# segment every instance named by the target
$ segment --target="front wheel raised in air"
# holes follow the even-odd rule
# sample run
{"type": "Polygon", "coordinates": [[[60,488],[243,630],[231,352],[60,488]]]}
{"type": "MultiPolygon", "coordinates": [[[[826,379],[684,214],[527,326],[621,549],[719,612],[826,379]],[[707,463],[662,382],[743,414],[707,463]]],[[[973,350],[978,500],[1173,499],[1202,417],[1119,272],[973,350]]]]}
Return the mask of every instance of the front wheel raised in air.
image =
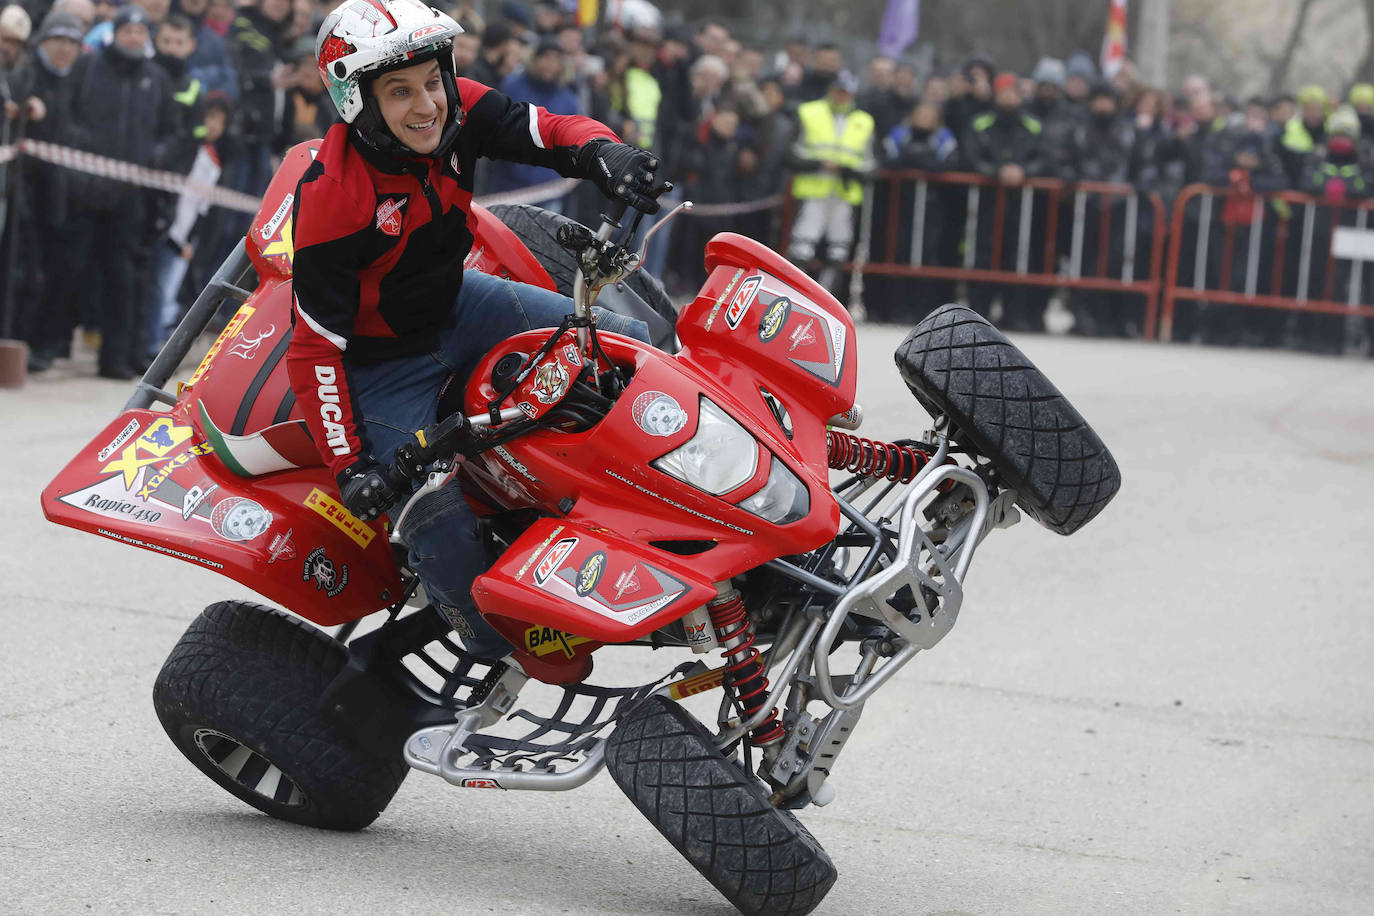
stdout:
{"type": "Polygon", "coordinates": [[[192,763],[226,791],[269,815],[304,825],[339,830],[359,830],[371,823],[389,803],[408,771],[399,750],[383,758],[356,745],[325,719],[319,708],[320,697],[345,663],[345,647],[324,633],[280,611],[247,602],[224,601],[207,607],[173,648],[154,684],[154,702],[157,715],[173,743],[192,763]]]}
{"type": "Polygon", "coordinates": [[[968,307],[946,303],[917,324],[894,354],[899,371],[914,396],[933,416],[948,415],[956,437],[992,462],[1008,486],[1018,492],[1017,504],[1048,529],[1067,535],[1077,531],[1105,507],[1121,487],[1121,475],[1112,453],[1070,402],[1004,334],[968,307]]]}
{"type": "Polygon", "coordinates": [[[608,772],[639,810],[682,855],[740,911],[751,916],[798,916],[812,911],[822,901],[838,875],[827,853],[791,812],[771,805],[760,784],[720,753],[706,728],[676,703],[662,696],[649,696],[624,717],[608,739],[605,757],[608,772]]]}

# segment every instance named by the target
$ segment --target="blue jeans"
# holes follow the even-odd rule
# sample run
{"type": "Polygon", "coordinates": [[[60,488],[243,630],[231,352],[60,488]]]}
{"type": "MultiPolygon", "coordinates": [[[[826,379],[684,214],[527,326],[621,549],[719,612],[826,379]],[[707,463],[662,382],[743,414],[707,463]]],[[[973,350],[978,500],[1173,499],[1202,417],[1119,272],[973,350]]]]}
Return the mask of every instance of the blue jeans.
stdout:
{"type": "MultiPolygon", "coordinates": [[[[374,457],[387,463],[397,447],[435,420],[440,389],[451,374],[464,382],[491,348],[510,337],[533,328],[556,327],[572,309],[572,301],[558,293],[468,270],[454,308],[454,321],[432,353],[348,367],[349,377],[374,457]]],[[[472,583],[487,567],[472,511],[455,484],[426,496],[410,510],[403,533],[410,549],[409,564],[419,575],[430,601],[450,621],[472,655],[496,659],[509,653],[513,647],[478,614],[470,595],[472,583]]],[[[647,329],[643,322],[597,309],[597,328],[648,341],[647,329]]]]}

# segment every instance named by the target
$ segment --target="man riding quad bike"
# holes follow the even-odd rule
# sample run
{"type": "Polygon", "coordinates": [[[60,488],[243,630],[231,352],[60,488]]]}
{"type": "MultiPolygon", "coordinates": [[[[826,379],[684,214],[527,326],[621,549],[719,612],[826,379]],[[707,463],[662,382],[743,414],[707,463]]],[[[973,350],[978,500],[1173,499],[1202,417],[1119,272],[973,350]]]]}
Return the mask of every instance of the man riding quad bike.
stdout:
{"type": "MultiPolygon", "coordinates": [[[[461,26],[419,0],[347,0],[327,16],[317,34],[317,65],[343,122],[332,127],[296,191],[293,214],[295,237],[293,335],[286,358],[293,390],[349,511],[371,521],[401,498],[383,467],[397,447],[433,420],[440,392],[451,375],[462,383],[492,346],[520,331],[555,326],[571,311],[571,301],[554,292],[463,268],[474,239],[467,225],[476,160],[482,156],[550,167],[566,177],[590,178],[610,197],[650,214],[658,211],[656,196],[668,188],[654,178],[657,160],[647,151],[622,143],[608,127],[590,118],[553,114],[470,80],[455,78],[452,46],[461,26]]],[[[418,572],[427,595],[476,656],[500,658],[513,648],[475,610],[469,589],[486,566],[475,518],[456,486],[429,494],[409,512],[410,565],[418,572]]],[[[648,340],[643,324],[605,311],[597,319],[601,328],[648,340]]]]}

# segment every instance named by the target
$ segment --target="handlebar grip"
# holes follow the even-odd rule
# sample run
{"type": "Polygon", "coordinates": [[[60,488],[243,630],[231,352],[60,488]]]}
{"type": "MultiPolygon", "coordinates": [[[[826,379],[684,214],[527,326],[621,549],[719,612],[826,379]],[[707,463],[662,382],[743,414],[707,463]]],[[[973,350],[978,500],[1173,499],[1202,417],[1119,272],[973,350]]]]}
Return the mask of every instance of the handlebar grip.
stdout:
{"type": "Polygon", "coordinates": [[[397,448],[391,465],[388,469],[394,485],[397,481],[419,481],[424,477],[429,466],[438,460],[453,457],[465,441],[471,438],[471,426],[466,416],[460,413],[455,413],[438,424],[416,432],[414,437],[397,448]]]}

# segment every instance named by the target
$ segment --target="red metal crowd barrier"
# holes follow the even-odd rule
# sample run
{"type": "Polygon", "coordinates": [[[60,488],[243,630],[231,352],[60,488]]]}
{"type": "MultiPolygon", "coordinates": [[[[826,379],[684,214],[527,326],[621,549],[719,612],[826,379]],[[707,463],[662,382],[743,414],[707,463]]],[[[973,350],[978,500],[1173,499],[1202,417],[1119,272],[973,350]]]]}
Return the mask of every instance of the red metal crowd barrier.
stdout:
{"type": "Polygon", "coordinates": [[[1195,183],[1183,189],[1173,206],[1167,272],[1163,293],[1161,338],[1168,341],[1172,336],[1176,303],[1180,300],[1348,316],[1374,318],[1374,305],[1362,304],[1363,259],[1337,255],[1337,229],[1368,230],[1374,201],[1331,203],[1289,190],[1237,197],[1230,190],[1195,183]],[[1213,211],[1219,198],[1225,206],[1237,204],[1242,211],[1249,201],[1248,223],[1222,217],[1222,250],[1218,270],[1212,271],[1209,247],[1216,239],[1213,211]],[[1238,237],[1241,226],[1249,230],[1244,258],[1244,289],[1235,289],[1238,237]],[[1199,201],[1192,253],[1183,250],[1189,203],[1199,201]],[[1345,302],[1335,299],[1338,260],[1351,260],[1350,274],[1345,278],[1345,302]],[[1181,266],[1192,263],[1192,284],[1179,285],[1181,266]],[[1273,237],[1267,251],[1262,250],[1267,216],[1272,220],[1273,237]],[[1325,252],[1316,248],[1316,227],[1321,222],[1325,252]],[[1299,232],[1296,256],[1289,257],[1292,233],[1299,232]],[[1266,277],[1261,273],[1261,260],[1267,256],[1272,262],[1266,277]],[[1313,272],[1321,273],[1320,290],[1312,290],[1313,272]],[[1293,295],[1283,295],[1292,280],[1293,295]],[[1350,224],[1342,223],[1343,215],[1350,214],[1350,224]],[[1260,291],[1262,281],[1270,291],[1260,291]]]}
{"type": "MultiPolygon", "coordinates": [[[[866,196],[859,226],[859,240],[854,259],[843,267],[859,276],[875,275],[1072,288],[1139,294],[1144,296],[1146,337],[1153,338],[1162,286],[1166,208],[1158,193],[1142,194],[1129,184],[1090,182],[1069,183],[1047,178],[1033,178],[1013,187],[982,175],[904,170],[879,172],[872,187],[886,197],[885,233],[878,250],[869,249],[873,234],[874,190],[866,196]],[[930,191],[938,187],[965,188],[965,214],[960,264],[927,264],[923,253],[930,191]],[[978,266],[981,195],[995,193],[987,266],[978,266]],[[1152,210],[1153,225],[1144,272],[1136,271],[1141,202],[1152,210]],[[1096,229],[1096,256],[1086,277],[1083,258],[1089,205],[1101,207],[1096,229]],[[1121,240],[1121,267],[1118,276],[1109,276],[1109,260],[1114,231],[1121,240]],[[1068,220],[1070,242],[1064,270],[1060,271],[1060,225],[1068,220]],[[1016,233],[1014,264],[1003,264],[1008,228],[1016,233]],[[911,240],[906,252],[897,251],[903,220],[910,220],[911,240]],[[1037,197],[1046,202],[1043,225],[1035,230],[1037,197]],[[914,205],[908,211],[901,206],[908,189],[914,192],[914,205]],[[1043,246],[1032,252],[1032,235],[1043,231],[1043,246]],[[1124,202],[1119,219],[1114,219],[1115,202],[1124,202]],[[1015,209],[1014,223],[1008,227],[1009,210],[1015,209]]],[[[788,250],[794,204],[789,194],[784,211],[781,250],[788,250]]]]}

